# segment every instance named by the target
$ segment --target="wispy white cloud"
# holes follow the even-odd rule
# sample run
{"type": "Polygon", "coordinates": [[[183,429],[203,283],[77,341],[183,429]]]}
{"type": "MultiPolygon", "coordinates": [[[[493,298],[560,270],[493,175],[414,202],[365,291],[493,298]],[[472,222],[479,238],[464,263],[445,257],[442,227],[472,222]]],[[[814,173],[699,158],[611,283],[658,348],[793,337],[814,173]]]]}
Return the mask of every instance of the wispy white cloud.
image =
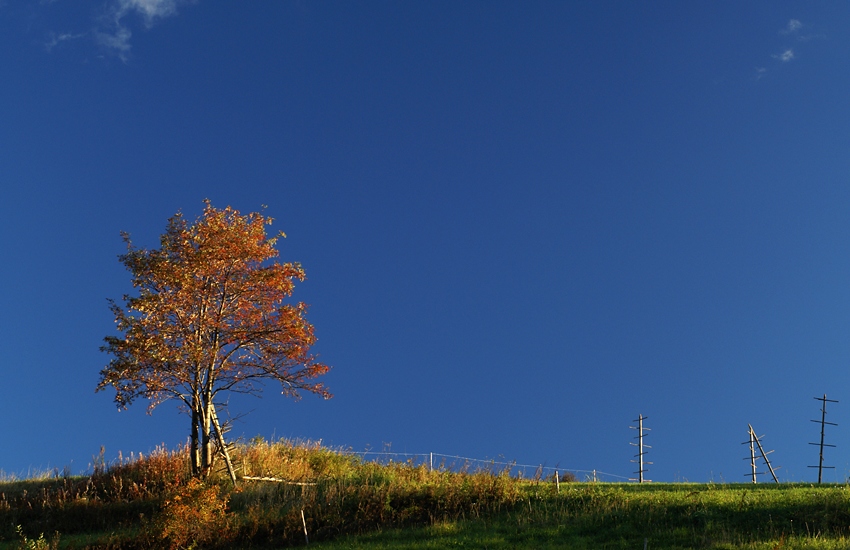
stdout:
{"type": "Polygon", "coordinates": [[[796,58],[793,50],[789,48],[782,53],[773,55],[772,57],[781,61],[782,62],[788,62],[796,58]]]}
{"type": "Polygon", "coordinates": [[[131,49],[130,40],[132,33],[127,27],[120,25],[108,32],[96,30],[94,34],[97,42],[112,53],[118,56],[121,60],[126,62],[131,49]]]}
{"type": "Polygon", "coordinates": [[[781,30],[779,34],[793,34],[797,32],[802,29],[803,25],[800,20],[794,19],[790,19],[785,29],[781,30]]]}
{"type": "Polygon", "coordinates": [[[779,31],[779,34],[792,37],[799,42],[805,42],[817,39],[827,39],[827,36],[822,33],[812,32],[814,30],[811,25],[805,25],[799,20],[791,18],[785,28],[779,31]]]}
{"type": "Polygon", "coordinates": [[[116,8],[119,19],[133,12],[140,14],[144,18],[146,26],[150,27],[158,19],[171,16],[177,14],[177,0],[118,0],[116,8]]]}
{"type": "MultiPolygon", "coordinates": [[[[789,19],[785,27],[779,30],[779,34],[790,38],[794,38],[797,42],[808,40],[809,36],[803,36],[799,33],[806,27],[799,19],[789,19]]],[[[771,55],[772,58],[783,64],[793,61],[797,58],[796,54],[793,48],[787,47],[779,53],[771,55]]],[[[770,70],[766,67],[757,67],[755,71],[755,79],[758,80],[767,75],[770,70]]]]}
{"type": "Polygon", "coordinates": [[[51,52],[55,47],[64,42],[85,37],[88,33],[78,33],[80,34],[66,33],[56,34],[51,32],[48,39],[44,45],[46,51],[51,52]]]}
{"type": "Polygon", "coordinates": [[[132,34],[127,19],[136,16],[141,18],[146,29],[152,27],[158,20],[177,15],[179,6],[193,2],[190,0],[113,0],[107,7],[105,12],[101,18],[100,25],[94,32],[95,40],[110,52],[126,62],[131,49],[130,41],[132,34]]]}

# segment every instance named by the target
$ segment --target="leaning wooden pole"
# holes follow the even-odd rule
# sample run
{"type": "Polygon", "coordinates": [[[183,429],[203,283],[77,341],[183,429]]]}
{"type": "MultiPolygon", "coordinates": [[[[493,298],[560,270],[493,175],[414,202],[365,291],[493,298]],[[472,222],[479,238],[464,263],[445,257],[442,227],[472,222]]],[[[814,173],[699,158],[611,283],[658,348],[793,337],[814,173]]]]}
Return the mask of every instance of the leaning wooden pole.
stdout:
{"type": "Polygon", "coordinates": [[[215,411],[213,406],[211,417],[217,439],[220,449],[220,451],[224,459],[229,476],[235,488],[237,482],[236,474],[226,446],[222,430],[215,411]]]}
{"type": "Polygon", "coordinates": [[[760,438],[756,436],[754,430],[751,425],[749,425],[752,439],[753,439],[758,447],[762,459],[765,463],[767,465],[768,469],[772,476],[775,483],[779,483],[778,479],[772,466],[767,456],[771,451],[765,452],[761,444],[760,438]]]}

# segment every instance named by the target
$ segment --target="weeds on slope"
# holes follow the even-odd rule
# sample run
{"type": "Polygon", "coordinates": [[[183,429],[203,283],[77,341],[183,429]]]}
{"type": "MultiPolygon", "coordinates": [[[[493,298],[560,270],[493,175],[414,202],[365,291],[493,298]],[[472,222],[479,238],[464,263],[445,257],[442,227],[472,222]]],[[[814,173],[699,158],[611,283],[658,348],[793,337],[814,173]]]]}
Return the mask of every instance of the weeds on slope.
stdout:
{"type": "Polygon", "coordinates": [[[96,463],[91,476],[75,476],[65,475],[0,483],[0,541],[19,540],[22,536],[35,541],[45,533],[73,534],[121,529],[137,526],[145,518],[150,518],[158,509],[163,496],[187,480],[188,470],[181,450],[173,451],[160,448],[147,456],[126,459],[108,467],[101,461],[96,463]]]}
{"type": "Polygon", "coordinates": [[[238,445],[231,453],[243,476],[271,478],[285,482],[243,481],[234,489],[223,472],[214,472],[205,483],[189,479],[187,449],[172,451],[161,448],[149,455],[122,459],[111,465],[96,461],[93,475],[84,477],[67,476],[0,483],[0,543],[41,540],[45,533],[59,533],[64,541],[75,541],[74,536],[88,534],[83,545],[111,548],[211,547],[265,545],[303,544],[305,527],[314,542],[343,534],[358,534],[380,529],[478,517],[506,509],[520,498],[520,482],[504,472],[451,473],[405,463],[379,465],[314,444],[255,440],[250,445],[238,445]],[[92,532],[100,534],[95,542],[90,541],[92,532]]]}
{"type": "Polygon", "coordinates": [[[561,483],[560,490],[552,481],[515,479],[503,471],[449,472],[411,463],[376,464],[316,444],[258,440],[233,448],[232,455],[243,479],[235,489],[223,472],[214,472],[206,482],[189,479],[187,451],[159,449],[147,456],[96,463],[93,475],[82,477],[62,476],[0,483],[0,548],[52,549],[62,547],[83,547],[111,549],[261,547],[299,546],[307,542],[329,541],[328,548],[410,548],[435,541],[493,548],[640,548],[646,540],[651,548],[836,548],[850,545],[850,490],[847,486],[767,485],[561,483]],[[247,481],[253,477],[279,481],[247,481]]]}
{"type": "Polygon", "coordinates": [[[230,507],[238,521],[236,541],[266,544],[303,544],[305,526],[311,540],[324,540],[344,534],[362,533],[393,527],[428,524],[496,513],[511,506],[521,495],[520,482],[503,472],[465,472],[429,471],[426,466],[409,463],[393,463],[382,465],[363,461],[356,456],[339,453],[317,446],[257,442],[243,450],[245,475],[273,477],[303,484],[275,483],[244,484],[231,494],[230,507]]]}

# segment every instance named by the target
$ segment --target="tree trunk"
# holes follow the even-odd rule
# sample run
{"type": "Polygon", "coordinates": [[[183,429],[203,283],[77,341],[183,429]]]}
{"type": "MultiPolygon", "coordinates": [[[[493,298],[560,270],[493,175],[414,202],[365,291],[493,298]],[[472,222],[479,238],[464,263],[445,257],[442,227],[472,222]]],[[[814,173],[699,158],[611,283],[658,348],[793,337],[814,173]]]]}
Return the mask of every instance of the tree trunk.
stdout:
{"type": "Polygon", "coordinates": [[[205,478],[209,475],[213,460],[213,443],[211,437],[211,419],[212,403],[206,402],[204,404],[201,421],[201,477],[205,478]]]}
{"type": "Polygon", "coordinates": [[[201,470],[201,465],[199,447],[199,415],[197,409],[197,400],[193,398],[193,407],[191,413],[192,426],[191,427],[190,460],[191,468],[191,474],[194,478],[200,476],[201,470]]]}
{"type": "Polygon", "coordinates": [[[192,418],[192,425],[190,457],[192,476],[196,478],[200,478],[204,476],[204,466],[201,448],[202,443],[201,438],[203,430],[203,403],[201,391],[201,370],[198,364],[194,364],[194,383],[192,387],[192,408],[191,412],[192,418]]]}

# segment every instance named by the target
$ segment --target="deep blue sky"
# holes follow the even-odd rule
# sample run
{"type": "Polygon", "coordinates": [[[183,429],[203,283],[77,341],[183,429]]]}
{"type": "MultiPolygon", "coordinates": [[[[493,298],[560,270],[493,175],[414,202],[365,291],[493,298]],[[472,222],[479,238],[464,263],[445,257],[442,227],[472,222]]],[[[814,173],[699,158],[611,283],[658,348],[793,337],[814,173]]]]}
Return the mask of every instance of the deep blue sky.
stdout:
{"type": "Polygon", "coordinates": [[[0,274],[0,418],[0,470],[14,474],[66,465],[83,472],[103,444],[109,457],[185,442],[190,422],[167,403],[147,417],[143,401],[119,414],[108,392],[94,394],[99,371],[109,359],[97,349],[114,327],[106,302],[132,290],[120,262],[122,229],[140,246],[155,246],[168,218],[179,210],[194,220],[206,199],[251,213],[262,208],[289,237],[280,244],[282,260],[302,262],[309,278],[293,296],[310,304],[321,358],[335,368],[326,378],[335,399],[287,401],[270,386],[260,400],[232,399],[232,413],[248,412],[232,435],[319,439],[333,446],[441,453],[632,475],[631,420],[648,415],[653,481],[744,481],[747,422],[761,432],[782,480],[815,480],[817,395],[834,399],[827,480],[844,480],[850,473],[850,55],[850,4],[773,2],[232,2],[149,0],[0,0],[0,244],[4,257],[0,274]]]}

